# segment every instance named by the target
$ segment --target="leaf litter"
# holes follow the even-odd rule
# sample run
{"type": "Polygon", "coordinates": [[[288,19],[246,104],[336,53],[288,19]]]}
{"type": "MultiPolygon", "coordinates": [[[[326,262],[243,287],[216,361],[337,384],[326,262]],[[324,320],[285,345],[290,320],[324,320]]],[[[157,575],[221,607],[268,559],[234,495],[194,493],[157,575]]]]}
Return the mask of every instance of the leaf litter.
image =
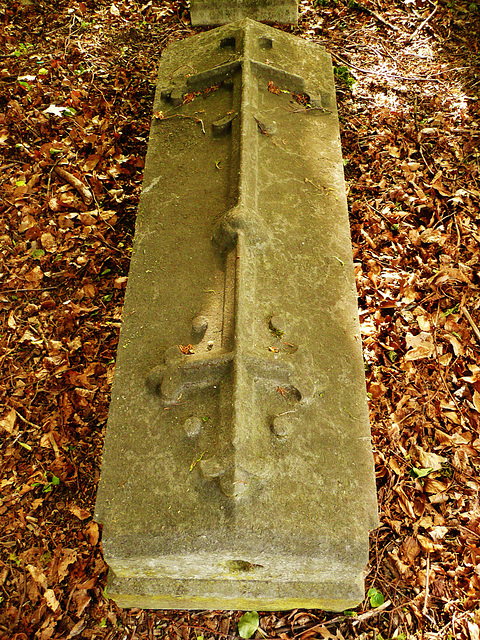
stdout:
{"type": "MultiPolygon", "coordinates": [[[[119,331],[156,79],[156,62],[166,44],[201,31],[190,26],[187,5],[180,1],[0,1],[0,148],[1,360],[0,639],[121,638],[239,638],[243,612],[121,610],[105,596],[106,568],[101,552],[101,531],[92,516],[119,331]]],[[[480,11],[476,3],[420,0],[404,1],[299,0],[299,27],[280,27],[326,47],[334,62],[377,478],[381,527],[372,533],[365,602],[357,611],[334,614],[319,611],[259,612],[258,634],[273,638],[439,639],[479,637],[480,557],[480,439],[479,156],[480,127],[479,76],[480,11]]]]}

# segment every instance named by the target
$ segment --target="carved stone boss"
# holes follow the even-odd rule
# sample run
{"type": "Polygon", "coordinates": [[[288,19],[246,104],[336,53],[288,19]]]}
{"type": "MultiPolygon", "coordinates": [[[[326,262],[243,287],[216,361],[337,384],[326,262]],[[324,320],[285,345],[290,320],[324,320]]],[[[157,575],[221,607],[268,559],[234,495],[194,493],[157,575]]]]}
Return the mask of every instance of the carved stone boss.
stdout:
{"type": "Polygon", "coordinates": [[[368,530],[376,525],[376,503],[350,243],[331,64],[323,49],[247,19],[173,45],[162,60],[155,110],[121,334],[97,508],[98,517],[104,524],[104,552],[111,569],[110,592],[122,606],[285,609],[302,606],[343,610],[363,599],[362,573],[368,554],[368,530]]]}

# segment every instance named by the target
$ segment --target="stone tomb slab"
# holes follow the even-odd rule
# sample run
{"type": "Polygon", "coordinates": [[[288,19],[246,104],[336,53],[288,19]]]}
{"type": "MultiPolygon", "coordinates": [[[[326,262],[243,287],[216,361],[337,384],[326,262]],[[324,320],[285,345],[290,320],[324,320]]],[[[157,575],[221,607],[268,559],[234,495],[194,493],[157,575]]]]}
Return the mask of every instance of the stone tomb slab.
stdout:
{"type": "Polygon", "coordinates": [[[277,22],[287,24],[298,24],[298,0],[191,0],[190,5],[191,20],[193,25],[219,25],[240,20],[247,17],[258,21],[277,22]]]}
{"type": "Polygon", "coordinates": [[[368,532],[377,525],[377,507],[340,140],[330,56],[321,47],[247,19],[170,45],[162,58],[124,311],[96,510],[103,528],[103,550],[110,569],[108,594],[124,607],[195,609],[285,610],[300,607],[341,611],[359,604],[364,597],[363,572],[368,560],[368,532]]]}

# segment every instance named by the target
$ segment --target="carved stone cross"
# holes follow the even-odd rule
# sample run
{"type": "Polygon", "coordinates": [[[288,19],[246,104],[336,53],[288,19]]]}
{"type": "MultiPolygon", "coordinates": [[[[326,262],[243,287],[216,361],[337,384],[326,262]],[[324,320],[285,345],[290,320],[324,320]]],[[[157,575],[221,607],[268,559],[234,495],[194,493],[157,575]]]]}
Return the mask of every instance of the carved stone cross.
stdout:
{"type": "Polygon", "coordinates": [[[363,600],[363,571],[368,559],[368,532],[377,522],[375,486],[348,220],[331,63],[323,48],[247,19],[173,44],[162,56],[158,86],[116,366],[96,515],[103,524],[103,548],[110,570],[109,593],[123,606],[162,608],[290,609],[298,607],[345,611],[363,600]]]}

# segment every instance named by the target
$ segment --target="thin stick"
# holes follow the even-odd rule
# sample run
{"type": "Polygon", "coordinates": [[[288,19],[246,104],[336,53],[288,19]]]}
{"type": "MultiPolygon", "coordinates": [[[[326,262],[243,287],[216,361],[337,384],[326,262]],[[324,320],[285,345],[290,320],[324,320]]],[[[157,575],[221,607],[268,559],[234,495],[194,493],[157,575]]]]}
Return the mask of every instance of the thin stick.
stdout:
{"type": "Polygon", "coordinates": [[[385,72],[380,72],[359,67],[346,60],[337,54],[332,52],[329,52],[332,56],[344,64],[362,73],[384,77],[397,79],[405,81],[422,81],[441,82],[436,77],[452,71],[462,70],[472,68],[471,66],[467,67],[463,67],[451,68],[438,72],[432,74],[428,77],[410,76],[403,76],[396,74],[385,72]]]}
{"type": "Polygon", "coordinates": [[[30,288],[12,289],[0,290],[0,294],[14,293],[23,292],[27,292],[34,291],[39,293],[43,291],[52,290],[59,287],[61,283],[60,284],[48,287],[40,288],[30,288]]]}
{"type": "Polygon", "coordinates": [[[28,425],[37,429],[38,429],[42,428],[38,425],[29,421],[25,418],[15,409],[14,410],[15,412],[18,417],[22,421],[28,425]]]}
{"type": "MultiPolygon", "coordinates": [[[[303,625],[295,627],[286,626],[274,629],[274,631],[277,635],[291,631],[297,635],[299,635],[305,631],[309,631],[321,627],[325,627],[339,622],[343,622],[346,620],[351,620],[354,625],[358,625],[365,620],[375,616],[389,607],[393,603],[389,600],[386,600],[383,604],[376,608],[358,615],[354,618],[351,618],[344,615],[338,616],[330,620],[325,620],[320,623],[316,623],[313,625],[303,625]]],[[[399,610],[401,607],[397,607],[399,610]]]]}
{"type": "Polygon", "coordinates": [[[373,16],[379,21],[384,24],[391,29],[397,32],[400,30],[394,25],[389,22],[384,18],[377,12],[370,9],[366,7],[362,6],[362,9],[366,11],[368,13],[373,16]]]}
{"type": "Polygon", "coordinates": [[[156,114],[153,116],[157,119],[161,120],[165,120],[170,119],[175,117],[179,117],[192,120],[196,123],[200,123],[201,125],[202,132],[203,134],[207,133],[205,131],[204,124],[202,119],[197,117],[184,114],[177,113],[170,116],[166,116],[160,115],[160,112],[158,112],[159,115],[156,114]]]}
{"type": "Polygon", "coordinates": [[[88,205],[92,203],[93,199],[92,193],[88,187],[83,184],[80,180],[70,173],[64,169],[60,167],[55,167],[54,172],[60,177],[73,186],[80,194],[85,204],[88,205]]]}
{"type": "Polygon", "coordinates": [[[426,573],[426,577],[425,594],[424,603],[422,611],[423,615],[427,615],[428,607],[429,589],[430,575],[430,552],[428,552],[427,556],[426,573]]]}
{"type": "Polygon", "coordinates": [[[429,15],[406,41],[407,43],[412,41],[425,26],[429,21],[435,14],[438,8],[438,3],[433,10],[429,15]]]}
{"type": "Polygon", "coordinates": [[[353,620],[353,626],[357,625],[361,622],[377,615],[386,609],[392,604],[390,600],[386,600],[383,604],[376,608],[361,614],[353,620]]]}
{"type": "Polygon", "coordinates": [[[478,327],[472,318],[470,314],[466,308],[462,305],[461,310],[461,311],[469,323],[476,336],[478,342],[480,343],[480,331],[478,327]]]}

